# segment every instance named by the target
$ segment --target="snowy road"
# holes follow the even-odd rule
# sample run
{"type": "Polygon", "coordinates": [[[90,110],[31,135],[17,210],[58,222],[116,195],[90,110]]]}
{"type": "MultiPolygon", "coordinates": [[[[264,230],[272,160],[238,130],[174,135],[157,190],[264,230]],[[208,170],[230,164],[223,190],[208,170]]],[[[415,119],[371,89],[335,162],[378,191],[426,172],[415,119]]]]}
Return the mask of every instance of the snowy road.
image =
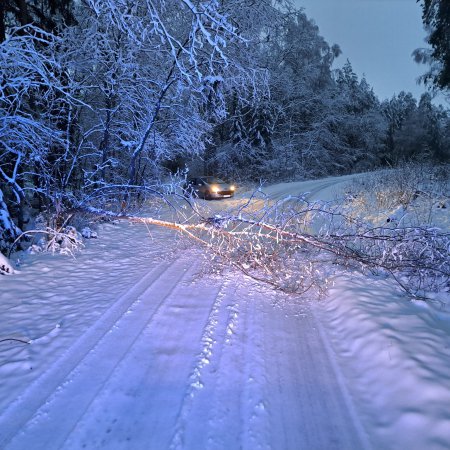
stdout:
{"type": "MultiPolygon", "coordinates": [[[[101,224],[98,239],[90,240],[75,259],[49,254],[24,256],[20,272],[0,280],[0,450],[75,449],[233,450],[374,449],[447,450],[450,446],[450,313],[442,306],[407,301],[388,280],[353,273],[338,277],[325,299],[307,301],[270,290],[231,270],[218,276],[201,253],[177,239],[172,231],[123,222],[101,224]]],[[[330,200],[341,193],[348,177],[269,186],[265,192],[274,200],[308,191],[310,199],[330,200]]],[[[212,214],[246,201],[249,193],[225,202],[207,202],[212,214]]]]}
{"type": "Polygon", "coordinates": [[[262,190],[269,196],[271,200],[280,200],[292,195],[302,195],[307,194],[306,198],[311,201],[318,200],[334,200],[335,196],[342,196],[344,187],[355,178],[361,175],[347,175],[345,176],[324,178],[324,179],[299,182],[282,183],[266,187],[262,190]]]}
{"type": "Polygon", "coordinates": [[[180,258],[173,264],[163,264],[150,271],[133,289],[123,296],[39,379],[29,387],[0,419],[1,447],[9,449],[107,448],[144,449],[359,449],[365,446],[349,401],[311,305],[258,289],[244,278],[199,278],[195,276],[199,266],[193,256],[180,258]]]}

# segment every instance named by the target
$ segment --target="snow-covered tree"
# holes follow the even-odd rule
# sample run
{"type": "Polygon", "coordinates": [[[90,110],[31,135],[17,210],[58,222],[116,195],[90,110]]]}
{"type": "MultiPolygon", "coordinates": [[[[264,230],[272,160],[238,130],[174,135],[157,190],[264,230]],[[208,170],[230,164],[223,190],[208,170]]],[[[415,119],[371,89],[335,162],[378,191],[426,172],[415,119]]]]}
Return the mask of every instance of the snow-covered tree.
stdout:
{"type": "Polygon", "coordinates": [[[342,68],[336,71],[336,84],[337,90],[335,98],[335,107],[340,113],[335,124],[335,134],[339,143],[336,153],[332,152],[334,161],[346,172],[353,170],[365,170],[370,169],[379,164],[379,160],[384,146],[384,141],[387,125],[382,114],[378,99],[364,77],[360,81],[353,70],[349,61],[342,68]]]}
{"type": "MultiPolygon", "coordinates": [[[[21,28],[0,44],[0,180],[10,188],[12,201],[19,205],[19,211],[29,193],[43,196],[53,203],[58,196],[59,176],[66,176],[60,172],[65,171],[67,159],[66,149],[70,133],[65,115],[77,101],[71,96],[69,84],[70,76],[60,64],[57,51],[60,40],[53,35],[28,25],[25,30],[21,28]]],[[[22,227],[20,214],[18,215],[19,227],[22,227]]]]}
{"type": "Polygon", "coordinates": [[[395,136],[398,130],[402,128],[405,121],[408,117],[416,108],[416,101],[412,94],[402,91],[397,95],[395,95],[389,100],[384,101],[381,106],[382,112],[387,121],[388,125],[386,143],[386,148],[383,157],[383,162],[392,163],[396,159],[395,152],[396,143],[395,140],[395,136]]]}
{"type": "Polygon", "coordinates": [[[450,120],[448,112],[441,107],[436,106],[432,104],[430,94],[426,93],[422,95],[417,107],[413,109],[405,119],[401,127],[395,132],[395,154],[398,159],[403,160],[413,159],[428,160],[443,162],[447,161],[450,156],[448,148],[448,137],[446,134],[446,128],[450,120]]]}
{"type": "Polygon", "coordinates": [[[446,130],[449,120],[449,112],[442,107],[433,104],[430,94],[426,93],[421,98],[419,102],[409,93],[402,92],[388,101],[383,102],[382,111],[388,122],[388,127],[386,139],[386,150],[383,157],[384,161],[390,164],[395,164],[401,161],[413,159],[430,160],[441,162],[447,161],[449,157],[447,139],[448,134],[446,130]]]}
{"type": "Polygon", "coordinates": [[[339,52],[338,46],[330,48],[318,32],[318,27],[302,12],[286,4],[278,7],[264,8],[259,12],[255,9],[247,37],[249,42],[248,60],[247,65],[259,69],[261,76],[244,91],[232,91],[228,97],[228,118],[215,131],[213,139],[218,149],[215,156],[219,171],[229,175],[240,172],[241,176],[267,179],[297,177],[305,174],[304,148],[310,148],[311,135],[307,135],[312,129],[315,122],[320,120],[322,106],[327,90],[332,83],[330,68],[333,59],[339,52]]]}
{"type": "Polygon", "coordinates": [[[83,110],[79,121],[85,141],[84,176],[92,187],[101,187],[112,183],[133,185],[145,183],[155,177],[164,163],[184,155],[200,154],[204,149],[205,137],[211,118],[222,116],[224,110],[223,89],[225,74],[243,72],[243,68],[236,65],[229,53],[227,45],[236,41],[243,43],[235,28],[222,13],[219,2],[201,2],[194,4],[187,0],[122,2],[101,0],[85,0],[76,13],[80,24],[67,32],[67,39],[75,44],[76,77],[84,80],[83,101],[91,107],[83,110]]]}

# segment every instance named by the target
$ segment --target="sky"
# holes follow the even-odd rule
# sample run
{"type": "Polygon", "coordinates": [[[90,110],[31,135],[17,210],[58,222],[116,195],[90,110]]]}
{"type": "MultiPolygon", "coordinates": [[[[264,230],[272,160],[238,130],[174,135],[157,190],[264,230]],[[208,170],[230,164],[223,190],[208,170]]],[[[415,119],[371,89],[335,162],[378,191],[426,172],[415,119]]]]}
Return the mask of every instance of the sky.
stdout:
{"type": "Polygon", "coordinates": [[[367,80],[381,100],[388,98],[402,90],[412,92],[417,99],[425,90],[425,86],[417,84],[417,78],[427,70],[426,66],[415,63],[411,55],[416,48],[426,47],[424,40],[426,35],[421,20],[421,6],[414,0],[294,0],[297,6],[303,7],[308,17],[313,19],[319,27],[320,33],[330,45],[337,43],[343,52],[334,65],[339,68],[349,59],[355,72],[361,77],[364,73],[367,80]]]}

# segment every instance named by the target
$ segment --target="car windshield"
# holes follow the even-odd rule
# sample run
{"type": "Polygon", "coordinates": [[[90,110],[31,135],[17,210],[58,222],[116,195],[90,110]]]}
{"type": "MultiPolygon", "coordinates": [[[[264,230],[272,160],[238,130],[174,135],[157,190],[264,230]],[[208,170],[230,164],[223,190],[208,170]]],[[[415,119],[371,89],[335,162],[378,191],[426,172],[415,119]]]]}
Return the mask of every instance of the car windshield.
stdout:
{"type": "Polygon", "coordinates": [[[210,177],[203,177],[202,180],[209,184],[216,183],[221,184],[225,184],[225,181],[222,180],[216,177],[212,177],[212,176],[210,177]]]}

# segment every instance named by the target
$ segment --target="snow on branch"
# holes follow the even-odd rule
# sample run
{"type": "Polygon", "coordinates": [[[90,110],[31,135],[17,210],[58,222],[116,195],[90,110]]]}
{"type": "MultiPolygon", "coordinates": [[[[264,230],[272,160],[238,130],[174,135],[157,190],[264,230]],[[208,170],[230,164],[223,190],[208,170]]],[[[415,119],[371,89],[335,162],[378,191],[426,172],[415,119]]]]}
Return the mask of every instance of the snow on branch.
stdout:
{"type": "Polygon", "coordinates": [[[73,105],[80,105],[84,103],[72,95],[71,76],[62,65],[57,50],[61,44],[61,39],[34,26],[29,25],[15,29],[7,39],[0,46],[0,179],[12,188],[17,204],[22,203],[30,175],[42,180],[50,178],[51,169],[47,161],[49,153],[57,149],[66,147],[67,137],[58,125],[63,119],[65,109],[69,109],[73,105]],[[34,173],[29,173],[31,167],[34,173]]]}
{"type": "Polygon", "coordinates": [[[152,218],[121,215],[115,217],[149,225],[163,227],[174,230],[206,248],[224,264],[235,267],[254,279],[270,284],[277,289],[300,294],[313,291],[319,294],[323,292],[339,268],[351,271],[357,270],[392,277],[402,289],[415,298],[426,298],[427,292],[450,289],[450,262],[448,256],[450,249],[450,233],[445,233],[434,227],[398,227],[394,226],[374,227],[345,215],[338,206],[319,203],[308,203],[302,198],[290,198],[281,202],[261,205],[261,200],[255,199],[249,202],[237,212],[210,217],[195,215],[194,220],[168,221],[152,218]]]}
{"type": "Polygon", "coordinates": [[[137,47],[145,49],[150,40],[154,41],[155,37],[159,40],[160,45],[165,46],[164,51],[168,51],[182,78],[189,83],[193,82],[193,72],[201,80],[204,74],[208,75],[214,68],[214,54],[224,63],[227,64],[227,57],[224,51],[228,40],[236,38],[240,39],[233,26],[220,11],[220,6],[217,0],[193,3],[189,0],[174,0],[170,1],[152,0],[143,0],[131,3],[114,0],[90,0],[86,3],[96,13],[98,17],[107,16],[113,24],[133,41],[137,47]],[[209,64],[203,68],[206,54],[210,55],[209,64]],[[210,47],[205,51],[206,46],[210,47]]]}

